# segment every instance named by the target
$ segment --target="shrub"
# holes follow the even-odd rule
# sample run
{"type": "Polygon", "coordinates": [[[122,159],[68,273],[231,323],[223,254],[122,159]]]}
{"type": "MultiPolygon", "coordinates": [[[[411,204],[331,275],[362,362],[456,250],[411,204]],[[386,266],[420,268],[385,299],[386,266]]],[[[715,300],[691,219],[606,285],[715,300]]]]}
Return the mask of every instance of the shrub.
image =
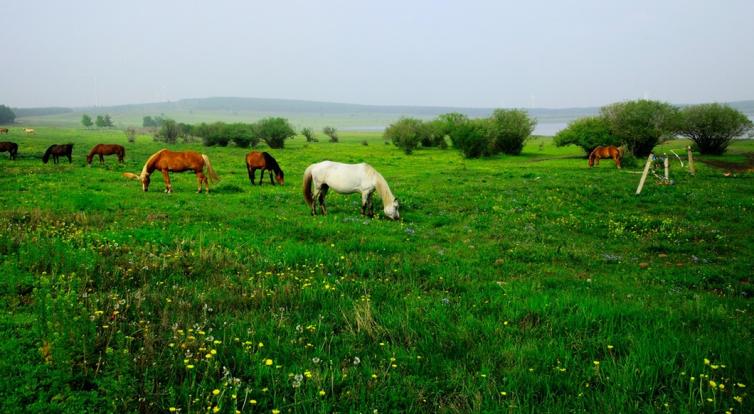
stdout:
{"type": "Polygon", "coordinates": [[[205,146],[212,146],[216,145],[221,146],[227,146],[230,140],[226,134],[226,124],[222,122],[216,122],[211,124],[202,123],[194,127],[193,130],[194,134],[202,138],[205,146]]]}
{"type": "Polygon", "coordinates": [[[490,118],[489,129],[490,144],[494,153],[502,152],[507,154],[516,155],[520,154],[526,140],[532,133],[537,123],[535,119],[530,118],[527,112],[523,110],[513,109],[515,110],[496,109],[490,118]]]}
{"type": "Polygon", "coordinates": [[[583,117],[575,120],[569,123],[567,127],[556,134],[554,138],[555,145],[559,147],[570,145],[575,145],[581,147],[589,155],[594,148],[603,145],[612,145],[619,146],[622,144],[619,138],[611,134],[609,127],[606,121],[603,117],[583,117]]]}
{"type": "Polygon", "coordinates": [[[222,130],[222,135],[239,147],[243,148],[247,148],[250,146],[256,146],[260,139],[258,135],[254,124],[236,123],[224,124],[222,130]]]}
{"type": "Polygon", "coordinates": [[[646,157],[656,145],[672,137],[679,127],[679,113],[677,108],[667,103],[648,100],[631,101],[616,103],[601,108],[601,114],[608,126],[611,134],[627,145],[629,150],[637,157],[646,157]]]}
{"type": "Polygon", "coordinates": [[[283,148],[285,140],[292,137],[296,134],[294,129],[292,128],[287,119],[278,117],[269,117],[261,120],[257,122],[255,128],[256,134],[268,144],[272,148],[283,148]]]}
{"type": "Polygon", "coordinates": [[[124,132],[129,143],[135,143],[136,137],[136,131],[133,127],[128,127],[124,132]]]}
{"type": "Polygon", "coordinates": [[[162,123],[162,125],[157,133],[154,138],[157,141],[161,141],[170,144],[176,143],[179,133],[179,129],[178,125],[175,120],[167,119],[162,123]]]}
{"type": "Polygon", "coordinates": [[[733,138],[743,136],[752,126],[752,122],[741,112],[727,105],[713,103],[688,106],[681,111],[681,123],[679,132],[693,141],[697,150],[703,154],[719,155],[724,153],[733,138]]]}
{"type": "Polygon", "coordinates": [[[457,147],[455,136],[458,127],[468,122],[468,118],[466,115],[455,112],[453,113],[448,113],[440,115],[432,122],[436,132],[443,137],[440,146],[448,147],[444,137],[449,137],[454,147],[457,147]]]}
{"type": "Polygon", "coordinates": [[[455,124],[452,132],[453,142],[454,146],[461,150],[465,158],[476,158],[492,154],[491,150],[492,148],[489,136],[489,119],[480,119],[468,120],[455,124]]]}
{"type": "Polygon", "coordinates": [[[394,145],[402,149],[407,154],[411,154],[413,151],[419,144],[422,139],[422,135],[426,133],[426,127],[424,126],[422,121],[414,118],[401,118],[400,120],[390,125],[385,131],[383,135],[384,139],[392,141],[394,145]]]}
{"type": "Polygon", "coordinates": [[[301,130],[301,134],[305,136],[306,140],[306,142],[318,142],[318,140],[315,136],[314,132],[311,128],[307,127],[306,127],[301,130]]]}
{"type": "Polygon", "coordinates": [[[5,105],[0,105],[0,124],[9,124],[14,122],[16,117],[16,116],[13,110],[9,107],[5,105]]]}
{"type": "Polygon", "coordinates": [[[337,134],[337,130],[333,127],[329,126],[325,126],[323,129],[323,133],[328,136],[330,137],[329,143],[330,142],[335,143],[339,142],[339,138],[337,134]]]}

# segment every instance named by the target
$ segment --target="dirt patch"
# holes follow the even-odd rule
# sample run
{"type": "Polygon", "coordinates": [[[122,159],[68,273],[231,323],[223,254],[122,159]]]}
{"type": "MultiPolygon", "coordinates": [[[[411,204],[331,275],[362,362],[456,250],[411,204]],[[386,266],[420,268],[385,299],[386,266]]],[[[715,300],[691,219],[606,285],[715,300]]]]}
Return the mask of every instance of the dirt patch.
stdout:
{"type": "Polygon", "coordinates": [[[700,158],[697,160],[703,163],[714,167],[728,171],[739,172],[754,172],[754,153],[745,153],[746,161],[743,163],[739,163],[717,160],[708,160],[700,158]]]}

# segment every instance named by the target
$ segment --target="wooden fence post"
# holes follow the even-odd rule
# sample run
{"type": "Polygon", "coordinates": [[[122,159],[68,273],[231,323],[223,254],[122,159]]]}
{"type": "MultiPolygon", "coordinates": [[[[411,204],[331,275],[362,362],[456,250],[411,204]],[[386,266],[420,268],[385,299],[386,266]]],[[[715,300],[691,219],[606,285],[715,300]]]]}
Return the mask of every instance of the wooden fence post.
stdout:
{"type": "Polygon", "coordinates": [[[650,153],[647,159],[641,178],[638,187],[636,191],[636,195],[639,195],[642,190],[649,171],[652,161],[653,155],[654,154],[650,153]]]}
{"type": "Polygon", "coordinates": [[[689,168],[689,172],[691,175],[695,175],[695,166],[693,158],[692,151],[690,146],[688,146],[687,149],[689,168]]]}
{"type": "Polygon", "coordinates": [[[664,158],[663,162],[664,168],[664,177],[667,184],[669,181],[669,160],[666,153],[664,153],[664,158]]]}

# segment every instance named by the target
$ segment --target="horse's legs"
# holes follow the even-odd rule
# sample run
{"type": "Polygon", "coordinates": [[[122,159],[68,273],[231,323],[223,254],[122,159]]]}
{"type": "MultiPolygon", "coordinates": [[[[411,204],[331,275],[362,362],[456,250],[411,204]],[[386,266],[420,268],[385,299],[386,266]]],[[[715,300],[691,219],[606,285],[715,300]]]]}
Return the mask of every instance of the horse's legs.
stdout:
{"type": "Polygon", "coordinates": [[[250,166],[247,165],[247,171],[251,186],[252,185],[254,184],[253,171],[250,166]]]}
{"type": "Polygon", "coordinates": [[[320,208],[323,215],[327,215],[327,211],[325,203],[325,198],[329,188],[330,187],[325,184],[323,184],[319,192],[319,198],[320,208]]]}
{"type": "Polygon", "coordinates": [[[99,158],[101,166],[103,163],[104,165],[104,156],[101,154],[99,154],[99,158]]]}
{"type": "Polygon", "coordinates": [[[162,172],[166,188],[165,187],[165,192],[168,193],[172,193],[172,186],[170,180],[169,173],[167,169],[165,169],[160,172],[162,172]]]}
{"type": "Polygon", "coordinates": [[[620,169],[621,169],[621,160],[620,158],[617,154],[613,156],[613,158],[617,168],[620,169]]]}
{"type": "MultiPolygon", "coordinates": [[[[202,191],[202,184],[205,180],[206,178],[203,173],[202,171],[196,171],[196,176],[198,184],[198,188],[197,193],[201,193],[202,191]]],[[[209,188],[206,189],[209,191],[209,188]]]]}
{"type": "Polygon", "coordinates": [[[316,217],[317,204],[319,200],[319,196],[320,188],[315,185],[312,194],[311,214],[316,217]]]}
{"type": "Polygon", "coordinates": [[[370,218],[372,218],[374,217],[373,198],[374,191],[373,191],[369,193],[368,200],[368,213],[370,218]]]}
{"type": "Polygon", "coordinates": [[[271,183],[274,187],[275,184],[273,180],[273,171],[271,170],[269,170],[269,174],[271,183]]]}
{"type": "Polygon", "coordinates": [[[67,157],[69,161],[69,164],[72,163],[72,155],[73,154],[69,153],[68,152],[67,157]]]}

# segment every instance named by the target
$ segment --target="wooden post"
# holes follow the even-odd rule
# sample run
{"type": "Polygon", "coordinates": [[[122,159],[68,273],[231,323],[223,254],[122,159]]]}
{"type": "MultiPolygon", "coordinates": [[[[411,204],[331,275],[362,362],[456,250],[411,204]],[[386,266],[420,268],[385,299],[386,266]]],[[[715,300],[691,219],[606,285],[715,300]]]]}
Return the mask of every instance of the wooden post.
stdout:
{"type": "Polygon", "coordinates": [[[695,166],[693,158],[692,151],[690,146],[687,147],[688,160],[689,168],[689,172],[691,175],[695,175],[695,166]]]}
{"type": "Polygon", "coordinates": [[[669,160],[666,153],[664,153],[664,158],[663,162],[664,166],[664,177],[667,185],[668,182],[669,184],[669,160]]]}
{"type": "Polygon", "coordinates": [[[647,159],[641,178],[638,187],[636,191],[636,195],[639,195],[642,190],[649,171],[652,161],[653,155],[654,154],[650,153],[647,159]]]}

